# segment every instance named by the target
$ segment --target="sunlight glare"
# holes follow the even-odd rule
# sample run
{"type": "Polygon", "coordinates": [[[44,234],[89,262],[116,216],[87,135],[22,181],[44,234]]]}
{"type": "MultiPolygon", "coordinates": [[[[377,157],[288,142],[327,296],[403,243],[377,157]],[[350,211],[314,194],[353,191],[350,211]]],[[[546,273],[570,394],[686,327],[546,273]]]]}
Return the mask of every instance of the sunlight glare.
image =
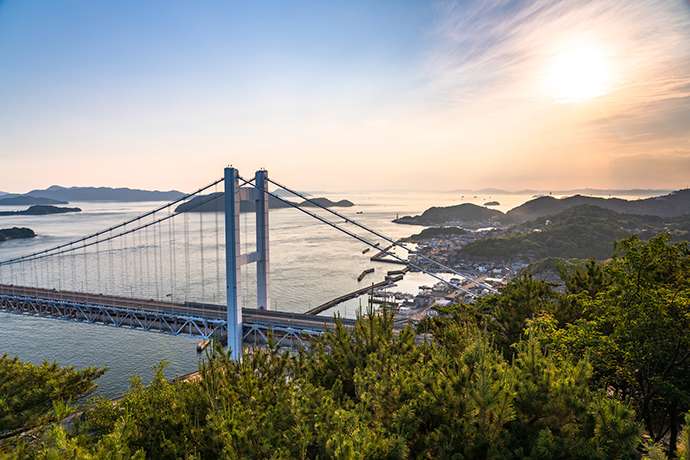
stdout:
{"type": "Polygon", "coordinates": [[[581,103],[604,95],[611,91],[612,75],[611,60],[602,46],[594,42],[580,42],[562,46],[554,55],[546,71],[546,89],[549,96],[559,102],[568,103],[581,103]]]}

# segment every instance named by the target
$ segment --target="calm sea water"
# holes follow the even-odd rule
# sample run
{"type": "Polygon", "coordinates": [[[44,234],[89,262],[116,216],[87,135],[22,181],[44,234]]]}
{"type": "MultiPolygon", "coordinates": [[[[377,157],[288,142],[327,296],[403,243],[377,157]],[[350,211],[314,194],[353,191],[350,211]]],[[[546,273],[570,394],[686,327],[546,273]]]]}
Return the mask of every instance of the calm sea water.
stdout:
{"type": "MultiPolygon", "coordinates": [[[[29,264],[10,273],[6,269],[0,273],[0,281],[90,292],[129,295],[134,297],[200,301],[224,303],[224,271],[223,218],[214,214],[189,213],[144,232],[52,259],[29,264]]],[[[0,313],[0,351],[34,362],[55,361],[63,365],[108,367],[108,372],[100,379],[98,393],[114,397],[127,389],[130,376],[139,375],[146,381],[151,378],[153,368],[161,361],[168,361],[168,376],[179,375],[196,369],[199,359],[195,352],[195,339],[100,326],[26,317],[0,313]]],[[[386,272],[400,267],[368,260],[375,250],[362,255],[365,245],[293,209],[270,211],[270,308],[283,311],[301,312],[345,293],[383,279],[386,272]],[[374,267],[376,272],[358,283],[357,277],[363,270],[374,267]]],[[[0,228],[19,226],[32,228],[38,235],[36,239],[11,241],[0,244],[0,260],[48,248],[117,224],[155,207],[161,203],[75,203],[69,205],[82,208],[82,213],[44,216],[0,217],[0,228]]],[[[501,203],[494,208],[505,211],[531,198],[525,195],[463,195],[456,193],[377,192],[373,193],[329,193],[331,199],[351,199],[357,206],[338,211],[393,238],[400,238],[419,231],[420,227],[391,223],[396,216],[417,214],[431,206],[445,206],[462,202],[482,203],[495,200],[501,203]]],[[[240,292],[243,305],[255,306],[254,268],[250,264],[242,271],[240,292]]],[[[409,273],[396,289],[415,293],[420,284],[434,284],[434,279],[419,273],[409,273]]],[[[254,214],[242,214],[243,252],[251,252],[254,241],[254,214]]],[[[353,299],[323,314],[353,317],[360,308],[360,299],[353,299]]],[[[362,231],[348,224],[347,229],[363,236],[362,231]]]]}

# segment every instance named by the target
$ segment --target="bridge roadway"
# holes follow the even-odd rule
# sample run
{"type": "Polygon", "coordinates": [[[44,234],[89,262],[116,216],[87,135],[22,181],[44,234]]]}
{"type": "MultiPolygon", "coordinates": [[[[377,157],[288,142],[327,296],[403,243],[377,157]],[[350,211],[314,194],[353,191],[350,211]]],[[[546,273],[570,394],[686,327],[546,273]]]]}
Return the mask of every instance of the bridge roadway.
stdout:
{"type": "MultiPolygon", "coordinates": [[[[190,302],[176,303],[99,294],[94,294],[0,284],[0,310],[27,315],[49,317],[170,333],[174,335],[187,334],[207,338],[226,334],[226,305],[190,302]]],[[[276,340],[299,341],[306,335],[317,335],[335,326],[335,318],[325,316],[242,308],[245,341],[266,342],[270,333],[276,340]]],[[[355,321],[351,319],[341,319],[346,327],[352,327],[355,321]]]]}

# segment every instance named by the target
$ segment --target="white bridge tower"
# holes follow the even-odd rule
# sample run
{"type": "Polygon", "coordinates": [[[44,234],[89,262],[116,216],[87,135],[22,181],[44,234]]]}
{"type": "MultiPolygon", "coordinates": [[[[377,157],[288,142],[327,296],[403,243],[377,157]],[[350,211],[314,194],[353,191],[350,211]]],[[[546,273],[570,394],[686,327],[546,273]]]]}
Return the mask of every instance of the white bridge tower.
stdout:
{"type": "Polygon", "coordinates": [[[239,174],[235,168],[229,167],[224,170],[226,265],[227,317],[228,347],[234,360],[240,360],[242,353],[243,332],[242,317],[242,306],[239,301],[241,266],[250,263],[256,263],[257,289],[257,309],[269,309],[269,210],[267,170],[260,170],[255,173],[254,187],[241,187],[239,183],[239,174]],[[242,201],[253,202],[256,216],[256,251],[245,254],[241,254],[240,225],[240,211],[242,201]]]}

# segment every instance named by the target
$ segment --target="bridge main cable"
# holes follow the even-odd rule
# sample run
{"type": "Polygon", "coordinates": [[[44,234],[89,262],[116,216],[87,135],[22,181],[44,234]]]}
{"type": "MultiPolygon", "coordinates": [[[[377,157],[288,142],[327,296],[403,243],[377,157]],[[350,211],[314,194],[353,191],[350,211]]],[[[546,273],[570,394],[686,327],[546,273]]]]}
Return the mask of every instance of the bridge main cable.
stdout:
{"type": "MultiPolygon", "coordinates": [[[[75,245],[88,240],[138,221],[188,199],[224,181],[224,177],[213,182],[191,193],[185,195],[171,202],[119,224],[67,243],[62,244],[48,249],[39,251],[26,255],[3,261],[0,261],[0,265],[6,265],[31,259],[37,256],[53,252],[66,247],[75,245]]],[[[98,241],[109,241],[107,239],[98,241]]],[[[125,234],[132,233],[127,231],[125,234]]],[[[176,213],[172,216],[179,214],[180,213],[176,213]]],[[[58,255],[56,254],[47,254],[50,255],[58,255]]],[[[138,228],[144,228],[144,226],[138,228]]]]}
{"type": "MultiPolygon", "coordinates": [[[[380,250],[377,245],[354,233],[346,229],[340,227],[336,224],[318,215],[307,210],[295,203],[284,199],[264,189],[264,193],[265,193],[282,202],[322,222],[373,248],[380,250]]],[[[403,259],[395,254],[385,250],[383,250],[384,253],[436,279],[454,289],[458,289],[474,297],[474,294],[470,291],[464,288],[456,286],[439,276],[407,260],[403,259]]],[[[251,182],[246,180],[238,175],[238,179],[243,182],[243,185],[252,185],[251,182]]]]}
{"type": "MultiPolygon", "coordinates": [[[[399,247],[409,252],[410,250],[406,246],[391,238],[354,220],[315,201],[302,194],[287,187],[269,178],[266,179],[273,184],[301,198],[315,206],[343,219],[347,222],[352,224],[388,242],[395,247],[399,247]]],[[[420,254],[418,257],[428,261],[450,272],[471,280],[492,292],[497,292],[495,288],[472,277],[458,271],[448,266],[429,257],[420,254]]]]}
{"type": "MultiPolygon", "coordinates": [[[[100,243],[105,242],[127,235],[173,218],[179,215],[197,208],[222,197],[222,195],[211,196],[207,199],[182,212],[176,212],[165,216],[159,219],[110,236],[104,239],[100,239],[92,242],[57,252],[47,251],[42,251],[23,257],[0,262],[0,266],[8,265],[21,262],[33,261],[75,251],[89,247],[100,243]]],[[[84,242],[95,237],[96,233],[90,236],[82,238],[74,242],[57,246],[53,250],[66,247],[80,242],[84,242]]],[[[157,212],[180,201],[174,201],[156,211],[157,212]]],[[[141,217],[127,222],[128,224],[140,220],[141,217]]],[[[119,228],[127,224],[113,226],[112,228],[119,228]]],[[[141,216],[145,217],[153,213],[152,211],[141,216]]],[[[98,232],[99,235],[106,232],[98,232]]]]}

